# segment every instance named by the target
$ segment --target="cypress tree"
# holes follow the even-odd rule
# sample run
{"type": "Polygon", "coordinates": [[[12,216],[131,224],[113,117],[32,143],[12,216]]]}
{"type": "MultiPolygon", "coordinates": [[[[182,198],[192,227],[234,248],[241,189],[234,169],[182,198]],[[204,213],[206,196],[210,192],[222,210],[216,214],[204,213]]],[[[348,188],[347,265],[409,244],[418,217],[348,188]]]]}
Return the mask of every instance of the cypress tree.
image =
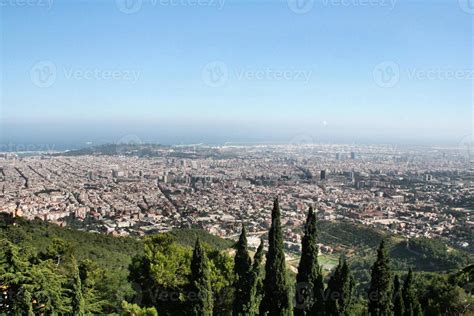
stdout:
{"type": "Polygon", "coordinates": [[[318,290],[316,284],[318,280],[320,272],[318,261],[317,228],[316,230],[316,216],[311,206],[309,209],[305,226],[305,232],[302,241],[302,252],[298,268],[296,279],[295,303],[294,314],[298,316],[314,314],[318,309],[322,309],[322,302],[316,302],[316,295],[315,290],[318,290]],[[313,305],[318,304],[315,307],[313,312],[313,305]]]}
{"type": "Polygon", "coordinates": [[[341,263],[339,260],[339,263],[328,281],[328,285],[325,292],[326,301],[325,302],[325,314],[329,316],[330,315],[337,315],[338,311],[337,301],[338,291],[338,286],[340,275],[341,263]]]}
{"type": "Polygon", "coordinates": [[[213,300],[210,279],[209,261],[199,239],[197,237],[194,249],[191,264],[190,286],[191,290],[190,294],[191,314],[197,316],[208,316],[212,315],[213,307],[213,300]]]}
{"type": "Polygon", "coordinates": [[[415,292],[414,285],[414,278],[412,269],[410,268],[407,276],[404,283],[402,293],[404,303],[405,307],[404,314],[406,316],[417,316],[421,314],[421,306],[420,306],[415,292]]]}
{"type": "Polygon", "coordinates": [[[251,288],[251,274],[251,259],[248,253],[246,233],[245,227],[242,223],[242,230],[240,235],[239,240],[236,246],[236,254],[234,258],[234,271],[236,278],[235,285],[234,283],[235,291],[235,295],[233,305],[233,315],[245,315],[245,310],[250,304],[249,300],[251,300],[250,294],[251,288]]]}
{"type": "Polygon", "coordinates": [[[85,302],[83,296],[82,288],[82,284],[79,271],[76,260],[74,258],[73,260],[73,273],[74,273],[73,277],[72,294],[73,294],[72,301],[72,314],[74,315],[81,316],[85,315],[85,302]]]}
{"type": "Polygon", "coordinates": [[[266,255],[265,276],[263,287],[263,298],[260,307],[260,315],[268,314],[272,316],[285,315],[292,315],[292,303],[290,297],[290,290],[286,270],[284,249],[283,238],[281,229],[280,210],[278,199],[275,199],[272,214],[272,222],[269,234],[269,247],[266,255]]]}
{"type": "Polygon", "coordinates": [[[342,259],[341,275],[340,279],[341,281],[340,289],[341,287],[340,308],[339,306],[340,315],[351,315],[353,303],[353,296],[355,285],[355,281],[350,271],[349,266],[345,258],[342,259]]]}
{"type": "Polygon", "coordinates": [[[392,302],[393,304],[393,315],[396,316],[403,316],[405,307],[404,308],[404,303],[402,294],[402,290],[399,279],[397,275],[395,275],[394,280],[394,286],[392,302]]]}
{"type": "Polygon", "coordinates": [[[377,258],[372,268],[371,279],[371,283],[368,295],[369,302],[368,303],[368,311],[370,316],[386,316],[392,314],[391,302],[392,298],[392,279],[389,259],[384,239],[382,241],[377,252],[377,258]]]}
{"type": "Polygon", "coordinates": [[[318,276],[316,280],[314,290],[313,290],[315,302],[314,302],[312,310],[310,315],[324,315],[325,307],[325,299],[324,292],[325,294],[324,279],[321,267],[320,267],[318,272],[318,276]]]}
{"type": "Polygon", "coordinates": [[[339,263],[330,279],[328,283],[328,287],[326,291],[326,315],[332,315],[336,316],[341,315],[351,315],[353,302],[353,295],[355,284],[355,282],[345,258],[340,258],[339,263]]]}
{"type": "Polygon", "coordinates": [[[245,308],[244,314],[250,316],[258,315],[259,311],[259,307],[261,300],[261,291],[263,286],[262,281],[262,277],[263,271],[262,267],[263,255],[263,250],[264,244],[262,239],[261,242],[254,256],[253,262],[250,275],[250,288],[249,297],[247,300],[248,304],[245,308]]]}

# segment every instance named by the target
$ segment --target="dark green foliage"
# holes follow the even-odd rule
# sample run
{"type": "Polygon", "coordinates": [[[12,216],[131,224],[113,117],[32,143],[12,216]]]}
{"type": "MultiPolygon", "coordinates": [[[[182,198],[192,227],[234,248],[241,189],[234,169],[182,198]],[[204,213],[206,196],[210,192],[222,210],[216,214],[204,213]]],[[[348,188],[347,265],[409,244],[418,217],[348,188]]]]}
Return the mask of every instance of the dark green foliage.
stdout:
{"type": "MultiPolygon", "coordinates": [[[[391,257],[396,259],[416,268],[417,270],[421,269],[427,271],[441,271],[463,267],[471,263],[473,259],[471,254],[464,251],[453,249],[448,250],[447,243],[438,239],[421,237],[419,238],[413,238],[408,241],[402,241],[393,246],[390,252],[391,257]]],[[[408,266],[403,268],[408,270],[408,266]]]]}
{"type": "Polygon", "coordinates": [[[407,276],[404,283],[402,292],[404,305],[405,308],[404,313],[405,316],[420,316],[420,308],[418,300],[414,286],[414,278],[412,269],[410,268],[407,276]]]}
{"type": "Polygon", "coordinates": [[[24,314],[28,316],[32,316],[34,315],[32,298],[31,294],[25,287],[21,296],[23,300],[23,304],[22,308],[21,308],[24,314]]]}
{"type": "Polygon", "coordinates": [[[322,244],[341,245],[346,247],[361,246],[374,249],[373,248],[377,247],[381,240],[386,237],[386,233],[382,231],[359,224],[345,222],[323,221],[318,221],[317,226],[319,234],[318,238],[322,244]]]}
{"type": "Polygon", "coordinates": [[[450,276],[437,274],[431,274],[422,278],[417,278],[416,287],[420,293],[419,297],[420,305],[423,307],[424,315],[428,316],[457,315],[473,315],[474,297],[466,293],[461,286],[453,282],[459,274],[466,272],[464,270],[455,273],[450,276]]]}
{"type": "Polygon", "coordinates": [[[245,308],[245,315],[251,316],[258,315],[260,303],[262,298],[263,280],[263,267],[262,263],[264,254],[263,251],[264,244],[262,239],[261,242],[254,256],[253,262],[250,275],[250,286],[249,297],[247,300],[248,304],[245,308]]]}
{"type": "Polygon", "coordinates": [[[42,258],[45,260],[50,259],[54,260],[56,263],[56,265],[60,265],[61,263],[62,258],[69,256],[72,254],[72,248],[70,243],[61,238],[55,237],[53,237],[49,245],[47,246],[46,251],[42,254],[42,258]]]}
{"type": "MultiPolygon", "coordinates": [[[[125,272],[133,256],[143,253],[143,246],[141,241],[134,238],[126,237],[115,237],[108,235],[86,232],[60,227],[56,225],[39,220],[27,221],[20,218],[9,218],[9,216],[4,214],[0,214],[0,238],[5,238],[11,241],[25,249],[31,249],[40,254],[40,257],[48,252],[48,248],[51,250],[55,240],[62,240],[79,262],[85,259],[89,259],[94,261],[100,266],[109,271],[114,270],[116,275],[119,271],[125,272]]],[[[121,302],[116,302],[119,307],[121,302]]],[[[43,259],[53,259],[51,257],[43,259]]]]}
{"type": "Polygon", "coordinates": [[[198,236],[202,243],[208,245],[214,249],[222,250],[230,248],[233,246],[234,242],[230,240],[221,238],[208,233],[201,229],[178,229],[170,231],[168,234],[171,235],[175,241],[181,245],[190,247],[194,247],[195,241],[198,236]]]}
{"type": "Polygon", "coordinates": [[[392,277],[389,258],[387,252],[387,248],[383,239],[377,252],[377,258],[372,268],[371,283],[368,295],[368,311],[371,316],[386,316],[392,314],[392,277]]]}
{"type": "Polygon", "coordinates": [[[85,315],[85,302],[83,296],[83,291],[82,284],[79,271],[76,260],[74,258],[73,260],[73,279],[72,296],[72,300],[71,304],[72,310],[73,315],[81,316],[85,315]]]}
{"type": "Polygon", "coordinates": [[[325,292],[324,279],[323,274],[321,268],[319,268],[318,277],[315,282],[314,287],[314,291],[313,289],[315,303],[313,305],[312,312],[311,310],[311,315],[324,315],[325,309],[325,292]]]}
{"type": "Polygon", "coordinates": [[[67,295],[65,287],[66,280],[60,273],[57,267],[50,260],[42,261],[28,253],[22,252],[22,249],[6,240],[1,240],[0,263],[0,287],[5,294],[0,298],[0,313],[11,314],[15,315],[36,313],[45,314],[66,313],[70,311],[70,299],[67,295]]]}
{"type": "Polygon", "coordinates": [[[107,293],[110,291],[110,287],[115,287],[116,291],[115,294],[117,297],[121,289],[120,284],[112,283],[106,283],[113,281],[106,277],[105,271],[99,267],[96,263],[88,259],[82,261],[78,268],[79,275],[84,303],[84,308],[85,314],[99,314],[105,311],[113,310],[116,306],[109,306],[110,302],[106,298],[113,296],[114,293],[107,293]]]}
{"type": "Polygon", "coordinates": [[[136,292],[136,297],[130,302],[135,303],[139,303],[143,306],[155,306],[160,314],[174,314],[183,309],[186,298],[185,286],[187,285],[190,272],[191,253],[190,249],[179,246],[170,235],[166,234],[160,234],[145,238],[144,251],[146,255],[133,258],[130,268],[129,278],[136,292]]]}
{"type": "Polygon", "coordinates": [[[298,268],[296,279],[295,302],[294,315],[312,315],[315,311],[320,310],[322,311],[324,307],[324,301],[315,301],[319,296],[317,292],[322,290],[318,288],[317,283],[320,276],[320,270],[318,262],[318,249],[317,240],[316,217],[312,207],[310,207],[307,217],[304,234],[302,241],[302,252],[298,268]]]}
{"type": "Polygon", "coordinates": [[[449,280],[451,284],[456,285],[463,288],[469,294],[474,296],[474,264],[472,264],[450,276],[449,280]]]}
{"type": "Polygon", "coordinates": [[[399,238],[401,236],[391,235],[383,231],[360,224],[344,222],[339,222],[317,221],[319,242],[327,245],[338,246],[347,249],[352,249],[356,250],[356,263],[351,257],[351,267],[353,271],[358,270],[369,270],[373,262],[372,259],[373,249],[378,246],[381,240],[385,238],[387,250],[390,255],[392,267],[397,270],[402,270],[406,271],[411,265],[415,270],[432,271],[442,271],[462,268],[474,261],[473,253],[457,249],[451,249],[447,251],[446,241],[435,238],[430,239],[422,237],[418,238],[411,238],[408,249],[406,241],[399,238]]]}
{"type": "Polygon", "coordinates": [[[11,314],[17,313],[20,314],[24,311],[30,309],[29,304],[31,303],[26,302],[27,299],[31,301],[31,297],[27,298],[24,297],[25,294],[30,294],[28,290],[23,285],[31,282],[31,277],[27,273],[28,263],[20,253],[20,249],[9,241],[4,240],[1,242],[0,263],[0,288],[2,291],[2,295],[0,298],[0,313],[11,314]]]}
{"type": "Polygon", "coordinates": [[[392,301],[393,307],[393,315],[396,316],[403,316],[404,314],[405,309],[404,304],[401,285],[397,274],[394,278],[393,293],[392,301]]]}
{"type": "MultiPolygon", "coordinates": [[[[100,272],[95,273],[94,287],[86,287],[84,294],[87,312],[97,314],[119,312],[122,300],[132,299],[133,291],[131,286],[127,279],[128,271],[127,269],[132,257],[143,252],[142,242],[132,238],[115,237],[101,234],[84,232],[60,227],[56,225],[37,220],[27,221],[21,218],[13,218],[5,214],[0,214],[0,238],[4,238],[13,242],[25,253],[29,253],[33,261],[47,261],[49,266],[54,266],[55,273],[64,279],[64,284],[72,280],[72,254],[80,264],[86,260],[92,261],[100,272]],[[95,291],[99,295],[92,295],[95,291]]],[[[29,292],[35,299],[35,292],[29,292]]],[[[33,303],[35,311],[37,307],[33,303]]]]}
{"type": "Polygon", "coordinates": [[[136,304],[132,304],[125,301],[123,301],[122,304],[122,310],[121,315],[124,316],[158,316],[158,314],[155,308],[153,307],[140,307],[140,306],[136,304]]]}
{"type": "MultiPolygon", "coordinates": [[[[159,234],[145,238],[144,245],[145,255],[136,257],[131,261],[129,278],[136,292],[136,296],[128,301],[143,306],[154,306],[160,315],[174,315],[182,313],[189,309],[188,293],[191,270],[192,249],[178,244],[171,234],[159,234]]],[[[227,253],[211,248],[207,245],[202,244],[209,260],[210,276],[213,293],[216,298],[215,305],[216,313],[224,314],[232,310],[232,295],[231,286],[233,282],[233,261],[227,253]]]]}
{"type": "Polygon", "coordinates": [[[265,273],[263,298],[261,303],[260,310],[261,314],[268,314],[273,316],[282,315],[292,315],[292,303],[290,297],[290,289],[286,269],[283,239],[281,228],[280,209],[278,199],[275,199],[272,214],[272,222],[269,234],[269,246],[266,258],[265,273]]]}
{"type": "Polygon", "coordinates": [[[355,282],[350,272],[349,267],[345,258],[341,258],[338,265],[335,270],[328,283],[328,287],[326,290],[325,295],[326,299],[325,306],[326,315],[330,316],[347,315],[351,315],[352,313],[354,301],[353,295],[355,282]]]}
{"type": "Polygon", "coordinates": [[[236,245],[236,253],[234,259],[234,269],[236,280],[234,285],[235,289],[233,307],[233,315],[245,315],[245,310],[252,299],[250,296],[251,286],[251,259],[248,253],[246,233],[245,227],[242,223],[242,230],[238,241],[236,245]]]}
{"type": "Polygon", "coordinates": [[[191,264],[190,287],[190,291],[188,294],[188,298],[191,305],[191,315],[202,316],[210,316],[213,312],[213,296],[211,286],[209,263],[207,256],[200,242],[199,238],[197,238],[193,253],[191,264]]]}

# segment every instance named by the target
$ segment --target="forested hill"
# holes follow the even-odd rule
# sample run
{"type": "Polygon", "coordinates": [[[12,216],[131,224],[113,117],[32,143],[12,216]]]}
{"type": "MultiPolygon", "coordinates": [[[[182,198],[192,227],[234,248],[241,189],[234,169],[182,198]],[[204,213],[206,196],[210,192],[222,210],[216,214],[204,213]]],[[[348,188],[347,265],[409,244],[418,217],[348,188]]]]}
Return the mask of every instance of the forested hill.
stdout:
{"type": "MultiPolygon", "coordinates": [[[[121,313],[127,315],[145,313],[154,314],[154,307],[163,315],[172,314],[186,303],[188,279],[192,273],[190,264],[193,256],[193,247],[197,238],[201,241],[208,259],[214,300],[214,314],[221,315],[231,314],[234,294],[234,260],[227,249],[234,247],[234,242],[214,236],[197,229],[183,229],[142,238],[126,237],[116,237],[64,228],[38,220],[29,221],[0,214],[0,240],[2,244],[0,255],[0,286],[11,291],[22,288],[20,298],[24,299],[26,293],[33,298],[32,314],[50,313],[69,314],[75,298],[73,294],[79,281],[85,311],[90,314],[121,313]],[[174,300],[165,299],[157,303],[149,298],[154,296],[147,292],[146,287],[161,293],[178,295],[174,300]]],[[[417,274],[417,280],[426,290],[419,292],[420,300],[427,300],[434,292],[452,308],[464,308],[466,300],[472,300],[472,295],[464,288],[469,286],[469,274],[472,280],[472,268],[465,268],[472,260],[472,254],[449,248],[442,242],[423,238],[411,240],[408,248],[406,241],[398,236],[391,236],[377,230],[354,224],[321,222],[317,224],[319,242],[346,253],[356,284],[354,288],[353,314],[360,314],[367,306],[364,297],[370,286],[370,272],[376,256],[375,250],[382,239],[386,240],[391,260],[392,269],[404,276],[410,266],[417,274]],[[434,283],[443,288],[438,292],[434,291],[434,283]],[[435,271],[447,271],[442,274],[435,271]]],[[[13,296],[6,294],[0,298],[0,314],[11,311],[6,309],[6,302],[13,296]]],[[[324,271],[325,281],[332,275],[332,271],[324,271]]],[[[297,269],[299,260],[287,263],[297,269]]],[[[290,287],[294,286],[293,276],[289,273],[290,287]]],[[[323,254],[320,260],[327,256],[336,256],[323,254]]],[[[20,307],[25,302],[16,302],[20,307]]]]}

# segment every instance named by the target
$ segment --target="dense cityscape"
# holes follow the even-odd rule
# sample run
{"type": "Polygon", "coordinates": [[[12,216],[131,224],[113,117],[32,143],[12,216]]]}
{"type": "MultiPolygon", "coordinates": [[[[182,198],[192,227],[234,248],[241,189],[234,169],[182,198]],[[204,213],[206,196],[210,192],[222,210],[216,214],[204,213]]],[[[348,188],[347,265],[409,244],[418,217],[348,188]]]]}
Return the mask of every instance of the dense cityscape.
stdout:
{"type": "MultiPolygon", "coordinates": [[[[474,223],[471,217],[474,204],[474,170],[470,161],[470,153],[463,148],[422,147],[418,148],[383,146],[308,144],[275,145],[171,146],[136,144],[121,144],[93,147],[81,150],[58,153],[5,153],[0,156],[0,211],[28,219],[37,218],[64,226],[73,226],[82,230],[118,235],[141,235],[189,227],[201,228],[217,236],[236,239],[242,222],[247,224],[249,235],[249,246],[255,248],[271,224],[270,215],[273,197],[278,196],[280,200],[285,246],[288,250],[299,252],[301,243],[301,229],[309,206],[314,206],[318,220],[355,222],[411,237],[440,237],[452,245],[472,251],[473,247],[470,236],[474,223]]],[[[319,245],[323,251],[333,251],[328,245],[319,245]]]]}

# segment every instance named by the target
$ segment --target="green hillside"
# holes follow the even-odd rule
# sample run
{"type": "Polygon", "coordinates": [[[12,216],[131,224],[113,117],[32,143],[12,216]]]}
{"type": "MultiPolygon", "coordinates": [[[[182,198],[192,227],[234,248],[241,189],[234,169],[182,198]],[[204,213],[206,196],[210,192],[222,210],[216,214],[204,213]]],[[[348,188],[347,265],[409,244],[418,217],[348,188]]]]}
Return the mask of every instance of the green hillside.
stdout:
{"type": "MultiPolygon", "coordinates": [[[[192,250],[197,237],[203,242],[210,262],[211,280],[216,300],[214,310],[220,314],[228,314],[232,299],[233,261],[225,249],[232,248],[235,242],[217,237],[198,229],[178,229],[167,233],[154,235],[143,238],[119,237],[64,228],[39,220],[29,221],[0,214],[0,241],[5,252],[11,249],[25,260],[24,265],[29,267],[26,271],[38,271],[40,276],[52,274],[57,275],[56,283],[47,282],[42,285],[49,291],[59,290],[59,296],[64,296],[63,304],[69,304],[69,293],[76,263],[84,283],[84,294],[91,303],[86,309],[91,313],[122,313],[126,308],[137,309],[136,305],[123,305],[125,301],[147,306],[156,306],[170,314],[186,305],[185,296],[192,250]],[[144,279],[141,271],[153,279],[153,289],[167,293],[179,293],[179,301],[169,301],[161,306],[153,301],[154,296],[144,291],[151,279],[144,279]],[[150,265],[152,270],[143,269],[143,264],[150,265]]],[[[322,256],[319,263],[328,266],[336,266],[338,254],[346,254],[356,283],[355,290],[358,308],[364,308],[364,299],[370,284],[370,271],[375,259],[375,250],[382,239],[386,240],[393,270],[403,276],[410,267],[420,275],[419,281],[427,290],[419,294],[421,300],[425,294],[427,301],[434,295],[453,295],[457,298],[470,290],[472,267],[464,268],[474,261],[472,254],[447,247],[442,241],[424,238],[412,239],[408,245],[404,238],[364,226],[350,223],[320,222],[318,226],[319,242],[332,247],[336,250],[335,254],[322,256]],[[459,295],[454,292],[439,292],[437,288],[449,281],[443,291],[461,291],[459,295]],[[439,270],[448,272],[440,275],[439,270]]],[[[58,303],[51,309],[60,310],[65,307],[58,303]]],[[[298,260],[292,260],[294,268],[298,267],[298,260]]],[[[325,273],[326,282],[332,273],[325,273]]]]}

